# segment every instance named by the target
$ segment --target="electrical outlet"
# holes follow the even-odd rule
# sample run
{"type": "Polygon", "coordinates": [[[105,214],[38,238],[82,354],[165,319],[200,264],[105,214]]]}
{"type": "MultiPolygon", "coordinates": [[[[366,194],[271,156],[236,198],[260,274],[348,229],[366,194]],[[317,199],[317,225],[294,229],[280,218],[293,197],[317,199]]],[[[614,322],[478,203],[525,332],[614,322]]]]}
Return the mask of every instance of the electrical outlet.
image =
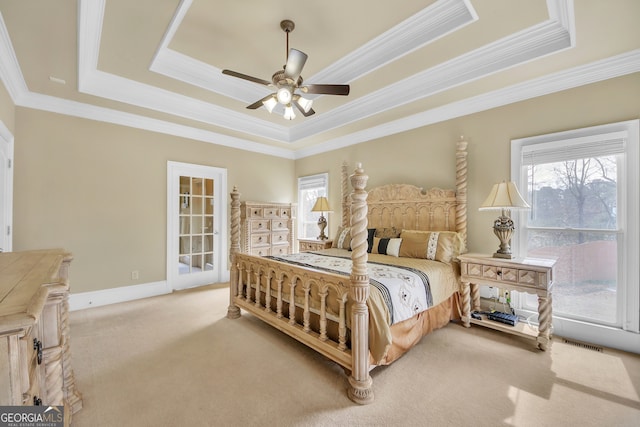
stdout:
{"type": "Polygon", "coordinates": [[[137,270],[131,272],[131,279],[134,280],[138,280],[139,278],[139,271],[137,270]]]}

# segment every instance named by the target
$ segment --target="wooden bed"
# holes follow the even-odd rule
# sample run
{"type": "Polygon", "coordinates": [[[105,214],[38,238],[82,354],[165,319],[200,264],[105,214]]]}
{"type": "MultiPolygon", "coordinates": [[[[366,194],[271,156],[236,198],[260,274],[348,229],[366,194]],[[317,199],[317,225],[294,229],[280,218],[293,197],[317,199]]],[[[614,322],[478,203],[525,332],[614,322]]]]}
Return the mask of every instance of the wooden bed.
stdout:
{"type": "MultiPolygon", "coordinates": [[[[440,270],[450,269],[453,276],[454,287],[428,309],[393,325],[380,325],[385,308],[378,309],[379,292],[370,282],[369,267],[380,265],[376,262],[391,255],[369,254],[372,235],[368,230],[403,230],[403,234],[431,232],[430,236],[455,235],[460,239],[460,253],[466,249],[467,224],[466,201],[467,161],[466,141],[458,141],[456,153],[456,190],[433,188],[425,192],[415,186],[403,184],[391,184],[365,191],[368,177],[360,165],[347,178],[347,165],[342,168],[342,230],[348,227],[351,249],[328,249],[317,252],[343,259],[350,256],[350,271],[340,273],[321,268],[286,263],[280,258],[251,256],[240,252],[240,194],[235,187],[231,193],[230,300],[227,318],[238,318],[243,309],[315,350],[344,367],[349,376],[348,397],[356,403],[365,404],[373,401],[372,381],[369,372],[372,367],[392,363],[428,333],[447,324],[458,317],[464,326],[469,326],[469,287],[462,287],[459,280],[459,266],[454,256],[449,263],[432,260],[406,260],[396,255],[395,262],[424,262],[440,270]],[[353,190],[348,190],[349,180],[353,190]]],[[[311,256],[306,253],[297,255],[298,259],[306,259],[311,256]]],[[[431,283],[431,288],[437,291],[438,283],[431,283]]]]}

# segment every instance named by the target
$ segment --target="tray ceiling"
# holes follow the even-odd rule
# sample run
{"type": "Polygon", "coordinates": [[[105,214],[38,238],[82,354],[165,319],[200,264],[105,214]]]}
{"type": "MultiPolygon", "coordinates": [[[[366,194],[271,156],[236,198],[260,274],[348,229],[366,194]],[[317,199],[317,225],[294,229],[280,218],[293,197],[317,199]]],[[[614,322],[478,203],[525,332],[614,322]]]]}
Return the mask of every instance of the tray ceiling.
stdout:
{"type": "Polygon", "coordinates": [[[626,0],[613,2],[554,0],[429,0],[405,2],[371,2],[367,0],[304,2],[289,0],[220,0],[61,0],[56,2],[0,0],[0,77],[16,105],[120,124],[290,158],[298,158],[377,138],[537,96],[640,71],[640,30],[634,19],[640,15],[640,1],[626,0]],[[302,73],[306,83],[351,84],[350,96],[315,96],[313,116],[286,121],[280,114],[269,114],[266,109],[248,110],[244,107],[272,92],[270,88],[221,74],[223,68],[268,80],[286,61],[285,35],[279,24],[282,19],[292,19],[297,26],[289,37],[290,47],[304,51],[309,57],[302,73]]]}

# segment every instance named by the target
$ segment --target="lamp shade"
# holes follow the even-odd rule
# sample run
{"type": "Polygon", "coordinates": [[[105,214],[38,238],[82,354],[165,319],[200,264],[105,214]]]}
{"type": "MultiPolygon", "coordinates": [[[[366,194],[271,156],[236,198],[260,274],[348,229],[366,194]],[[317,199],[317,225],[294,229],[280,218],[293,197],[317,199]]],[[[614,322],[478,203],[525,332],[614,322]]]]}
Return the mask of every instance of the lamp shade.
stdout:
{"type": "Polygon", "coordinates": [[[328,201],[326,197],[318,197],[312,209],[310,210],[313,212],[327,212],[331,211],[328,201]]]}
{"type": "Polygon", "coordinates": [[[528,203],[523,198],[519,192],[514,182],[506,182],[502,182],[494,185],[489,195],[479,208],[479,210],[493,210],[508,209],[512,210],[517,209],[529,209],[530,207],[528,203]]]}

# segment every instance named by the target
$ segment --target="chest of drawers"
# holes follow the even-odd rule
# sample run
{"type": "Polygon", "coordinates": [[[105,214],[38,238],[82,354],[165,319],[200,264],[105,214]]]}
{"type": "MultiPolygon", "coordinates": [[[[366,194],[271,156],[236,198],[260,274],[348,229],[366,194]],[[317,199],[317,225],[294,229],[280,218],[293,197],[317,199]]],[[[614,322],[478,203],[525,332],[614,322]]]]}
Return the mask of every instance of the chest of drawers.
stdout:
{"type": "Polygon", "coordinates": [[[259,256],[280,255],[291,253],[293,249],[296,208],[296,204],[286,203],[241,202],[241,252],[259,256]]]}
{"type": "Polygon", "coordinates": [[[69,253],[59,249],[5,253],[0,254],[0,385],[0,406],[33,405],[64,406],[65,424],[69,424],[73,413],[82,408],[82,399],[75,387],[69,343],[68,302],[69,289],[68,270],[72,258],[69,253]]]}

